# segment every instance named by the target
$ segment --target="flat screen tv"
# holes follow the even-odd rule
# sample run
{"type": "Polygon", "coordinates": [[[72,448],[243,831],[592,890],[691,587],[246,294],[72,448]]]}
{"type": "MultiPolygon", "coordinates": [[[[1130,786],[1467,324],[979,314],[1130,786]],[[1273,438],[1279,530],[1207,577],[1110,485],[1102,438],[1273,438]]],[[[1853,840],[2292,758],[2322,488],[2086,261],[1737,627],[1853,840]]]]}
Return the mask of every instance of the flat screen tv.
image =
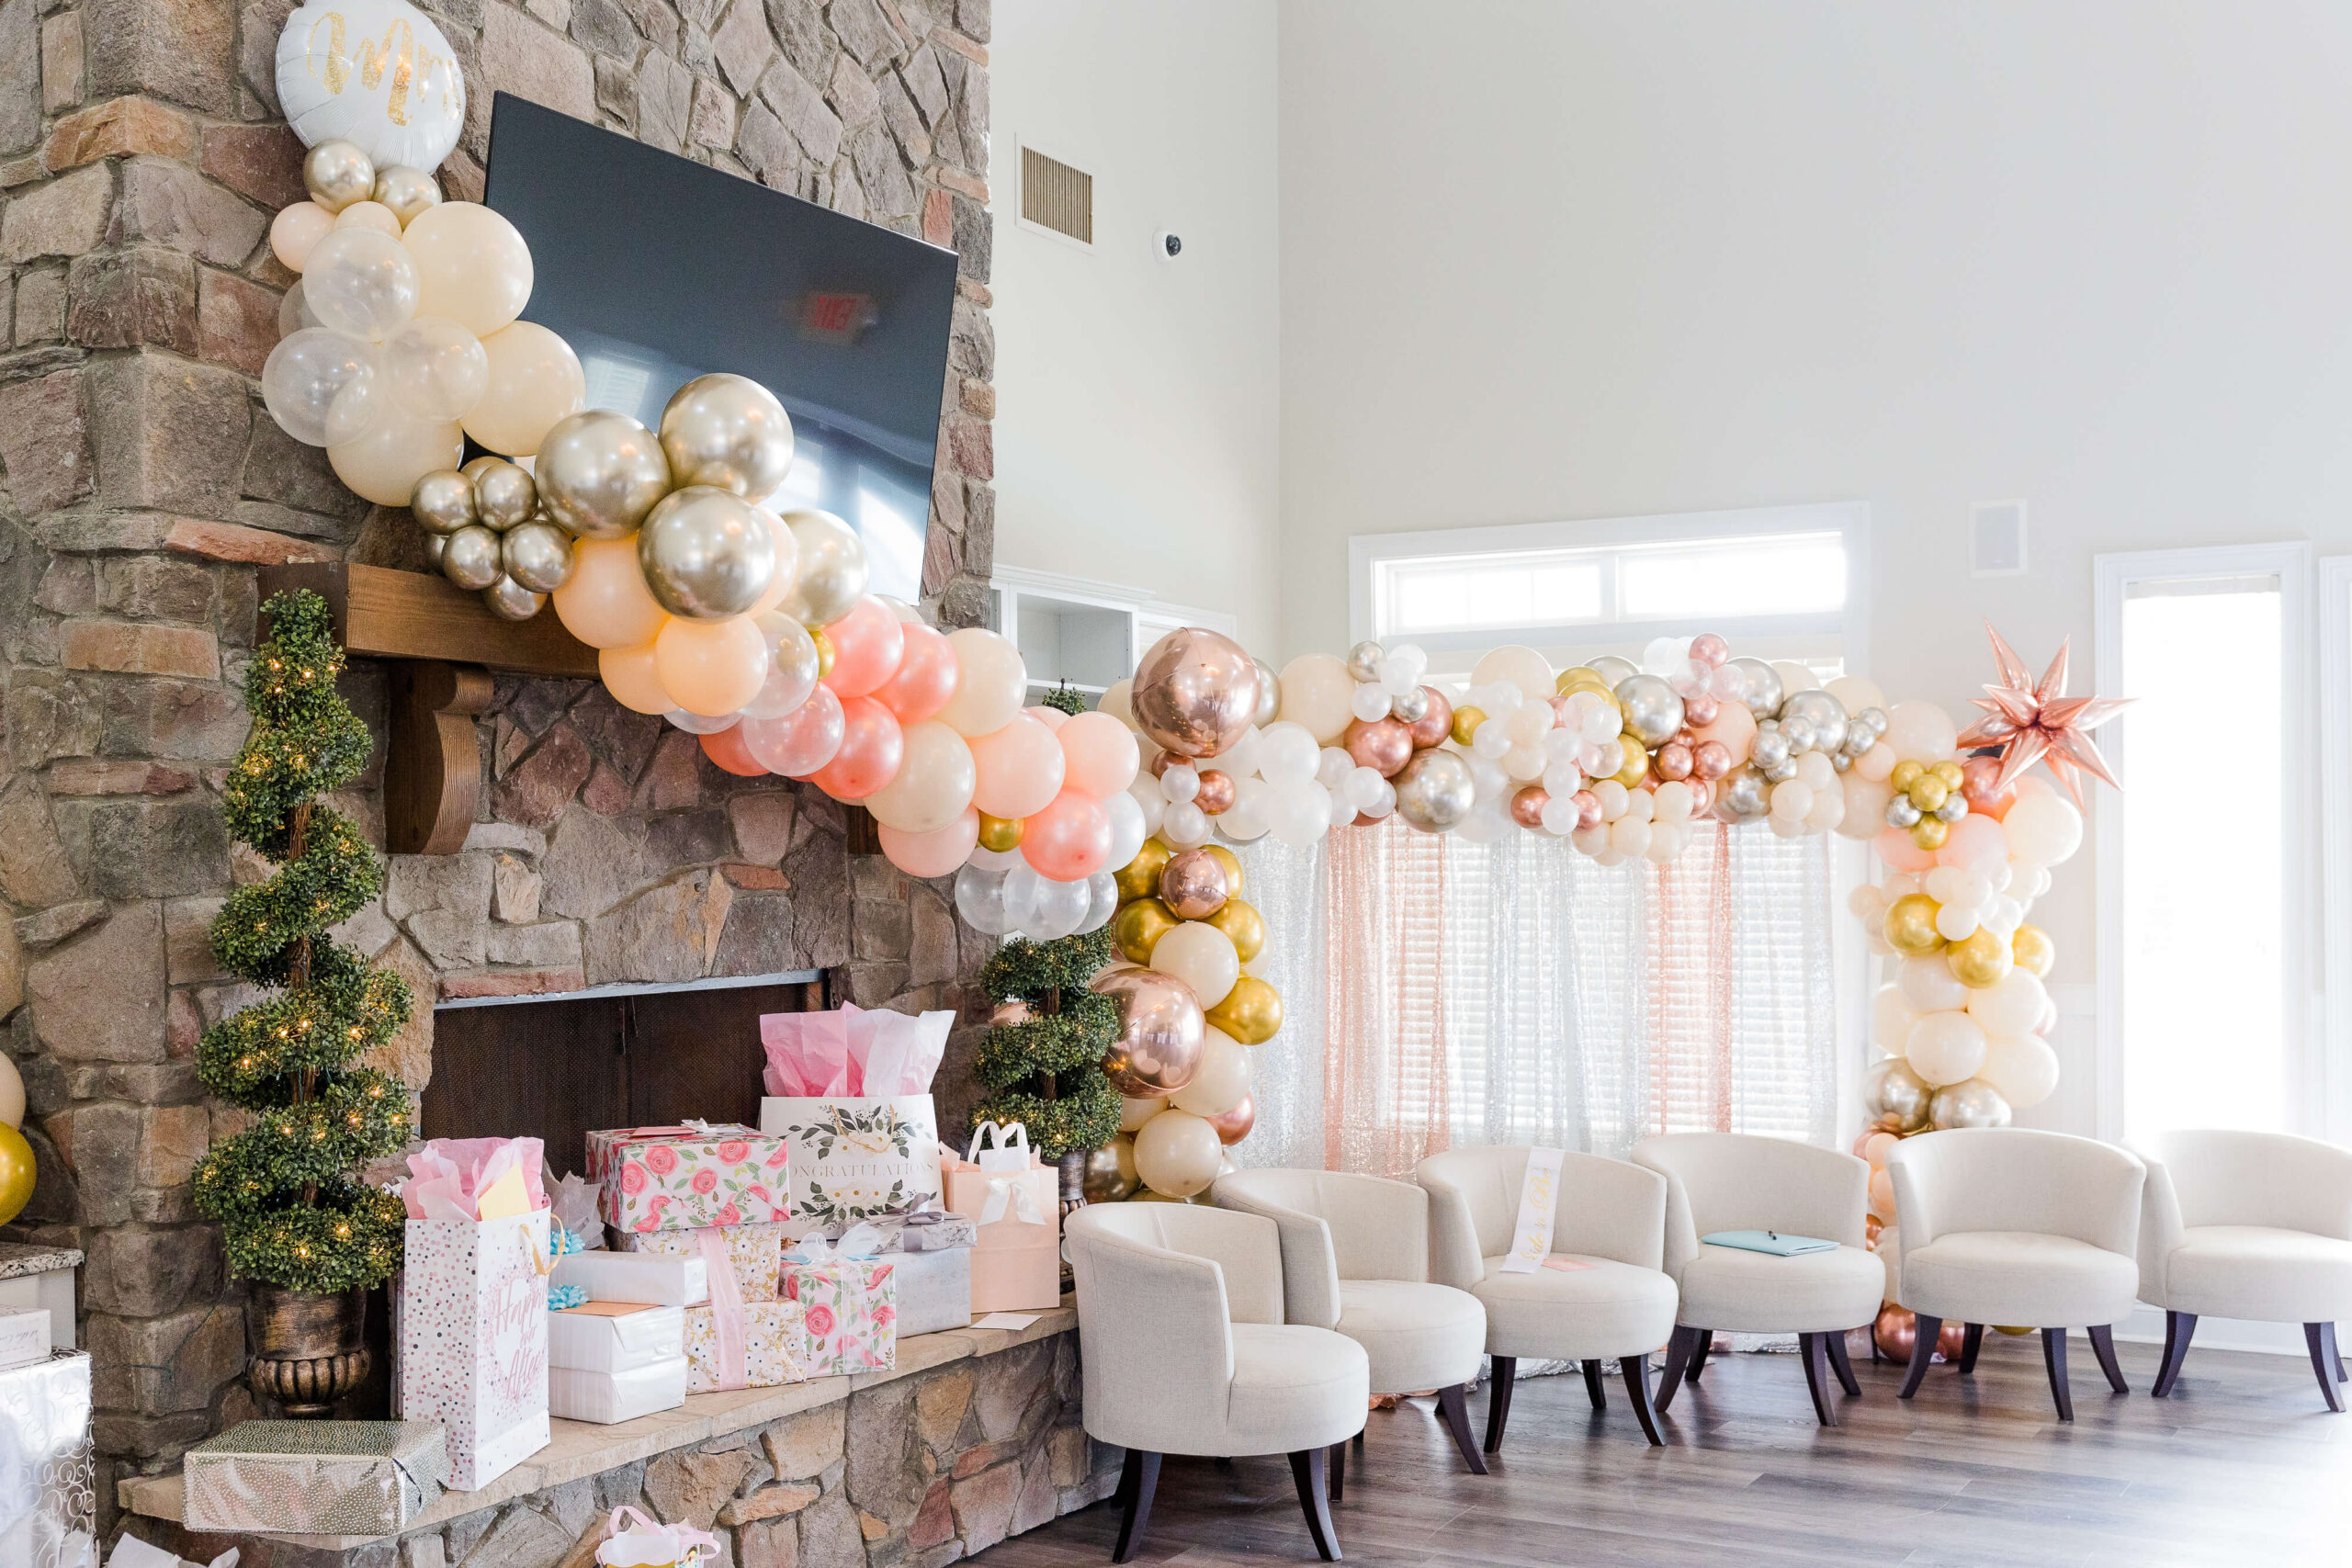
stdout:
{"type": "Polygon", "coordinates": [[[955,254],[500,93],[495,96],[484,201],[514,223],[530,246],[536,278],[525,317],[563,335],[585,368],[587,407],[625,412],[653,427],[673,389],[696,375],[725,370],[755,378],[779,397],[793,419],[797,454],[787,481],[766,503],[779,510],[816,506],[845,519],[863,536],[871,566],[870,591],[912,601],[918,598],[957,265],[955,254]]]}

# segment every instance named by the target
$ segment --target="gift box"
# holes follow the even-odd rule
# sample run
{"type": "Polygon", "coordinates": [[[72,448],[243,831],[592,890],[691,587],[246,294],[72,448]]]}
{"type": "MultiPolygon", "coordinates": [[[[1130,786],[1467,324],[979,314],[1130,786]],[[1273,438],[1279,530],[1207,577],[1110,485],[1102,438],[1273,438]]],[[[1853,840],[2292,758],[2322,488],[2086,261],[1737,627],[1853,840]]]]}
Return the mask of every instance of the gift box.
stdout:
{"type": "Polygon", "coordinates": [[[77,1350],[55,1350],[43,1359],[0,1371],[0,1563],[38,1568],[84,1568],[96,1561],[94,1508],[96,1480],[91,1438],[92,1371],[89,1355],[77,1350]]]}
{"type": "Polygon", "coordinates": [[[786,1221],[791,1215],[786,1183],[788,1154],[785,1140],[739,1124],[718,1123],[590,1132],[587,1140],[588,1177],[600,1184],[599,1211],[605,1223],[625,1233],[641,1233],[786,1221]]]}
{"type": "Polygon", "coordinates": [[[549,1399],[551,1414],[561,1418],[597,1424],[614,1424],[680,1406],[688,1393],[689,1364],[683,1353],[615,1373],[565,1366],[549,1369],[549,1399]]]}
{"type": "MultiPolygon", "coordinates": [[[[691,1231],[624,1232],[622,1238],[629,1255],[646,1254],[702,1259],[708,1276],[722,1261],[731,1270],[737,1291],[744,1302],[772,1301],[779,1298],[778,1280],[786,1226],[774,1223],[708,1227],[691,1231]]],[[[709,1281],[713,1300],[717,1296],[716,1280],[709,1281]]]]}
{"type": "Polygon", "coordinates": [[[899,1291],[896,1274],[900,1257],[874,1257],[872,1232],[862,1227],[844,1236],[838,1249],[820,1236],[806,1237],[785,1257],[783,1276],[784,1296],[805,1311],[810,1375],[838,1375],[895,1367],[899,1291]]]}
{"type": "Polygon", "coordinates": [[[550,1276],[551,1285],[580,1287],[590,1301],[684,1307],[705,1303],[708,1300],[707,1263],[698,1252],[691,1256],[671,1256],[654,1253],[617,1253],[599,1250],[560,1257],[550,1276]]]}
{"type": "Polygon", "coordinates": [[[1015,1122],[1007,1129],[989,1124],[979,1129],[964,1158],[942,1148],[948,1208],[975,1217],[977,1236],[971,1258],[972,1311],[1046,1311],[1060,1304],[1058,1170],[1044,1166],[1028,1148],[1025,1130],[1015,1122]]]}
{"type": "Polygon", "coordinates": [[[972,1318],[971,1247],[948,1247],[883,1255],[896,1266],[894,1274],[898,1293],[896,1332],[901,1337],[969,1326],[972,1318]]]}
{"type": "Polygon", "coordinates": [[[427,1421],[254,1420],[193,1447],[185,1457],[184,1523],[190,1530],[277,1532],[371,1536],[402,1531],[438,1499],[447,1473],[443,1427],[427,1421]]]}
{"type": "Polygon", "coordinates": [[[716,1305],[686,1308],[684,1316],[688,1393],[699,1393],[749,1387],[775,1386],[806,1380],[811,1376],[805,1310],[795,1301],[741,1302],[730,1308],[716,1305]]]}
{"type": "Polygon", "coordinates": [[[911,1253],[970,1247],[977,1244],[977,1223],[971,1216],[945,1210],[935,1198],[924,1200],[913,1210],[902,1213],[878,1217],[871,1221],[882,1238],[879,1251],[911,1253]]]}
{"type": "Polygon", "coordinates": [[[0,1313],[0,1371],[48,1359],[51,1348],[51,1315],[47,1308],[0,1313]]]}
{"type": "Polygon", "coordinates": [[[548,1326],[550,1368],[610,1373],[626,1372],[684,1356],[684,1308],[594,1302],[550,1314],[548,1326]]]}

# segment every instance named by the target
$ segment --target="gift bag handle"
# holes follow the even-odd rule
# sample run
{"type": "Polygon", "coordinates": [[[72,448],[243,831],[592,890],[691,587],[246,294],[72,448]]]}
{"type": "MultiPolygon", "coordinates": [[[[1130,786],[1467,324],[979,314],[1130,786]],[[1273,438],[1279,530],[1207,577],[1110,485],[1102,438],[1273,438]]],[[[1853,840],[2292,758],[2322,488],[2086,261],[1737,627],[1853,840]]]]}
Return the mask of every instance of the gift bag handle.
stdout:
{"type": "Polygon", "coordinates": [[[702,1561],[715,1561],[719,1555],[718,1542],[710,1533],[681,1526],[663,1526],[630,1504],[615,1506],[607,1520],[607,1539],[640,1528],[650,1532],[666,1532],[679,1547],[693,1551],[694,1557],[678,1559],[680,1564],[702,1561]]]}
{"type": "Polygon", "coordinates": [[[965,1154],[966,1160],[977,1161],[979,1152],[984,1145],[990,1145],[999,1152],[1010,1152],[1016,1148],[1026,1155],[1030,1150],[1024,1124],[1017,1121],[1010,1122],[982,1122],[978,1126],[965,1154]]]}

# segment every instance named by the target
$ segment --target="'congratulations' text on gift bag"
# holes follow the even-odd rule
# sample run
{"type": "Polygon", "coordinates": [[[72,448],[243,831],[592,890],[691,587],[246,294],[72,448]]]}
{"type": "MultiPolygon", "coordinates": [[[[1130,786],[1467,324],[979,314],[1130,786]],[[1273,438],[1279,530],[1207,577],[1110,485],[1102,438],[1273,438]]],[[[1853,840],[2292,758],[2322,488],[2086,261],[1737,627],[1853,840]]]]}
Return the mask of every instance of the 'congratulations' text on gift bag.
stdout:
{"type": "Polygon", "coordinates": [[[552,1264],[547,1209],[486,1220],[411,1219],[406,1226],[406,1258],[401,1289],[400,1382],[403,1419],[439,1423],[446,1430],[451,1489],[475,1491],[549,1442],[547,1274],[552,1264]]]}

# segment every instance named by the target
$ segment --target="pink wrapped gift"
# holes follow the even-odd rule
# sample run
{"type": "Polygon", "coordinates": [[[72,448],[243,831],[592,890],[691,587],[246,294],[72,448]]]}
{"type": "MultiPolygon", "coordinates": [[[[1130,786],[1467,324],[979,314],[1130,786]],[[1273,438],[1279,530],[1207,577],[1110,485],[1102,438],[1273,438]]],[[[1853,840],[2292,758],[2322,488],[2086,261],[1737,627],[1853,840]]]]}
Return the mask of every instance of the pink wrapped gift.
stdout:
{"type": "Polygon", "coordinates": [[[601,1183],[600,1213],[605,1223],[624,1231],[645,1232],[780,1222],[791,1217],[786,1178],[786,1141],[740,1124],[707,1123],[590,1132],[587,1139],[588,1179],[601,1183]]]}
{"type": "Polygon", "coordinates": [[[809,1376],[838,1375],[895,1367],[898,1298],[895,1258],[872,1256],[879,1238],[865,1224],[843,1236],[838,1247],[829,1246],[820,1235],[805,1238],[786,1255],[783,1270],[784,1296],[804,1311],[808,1349],[809,1376]]]}

